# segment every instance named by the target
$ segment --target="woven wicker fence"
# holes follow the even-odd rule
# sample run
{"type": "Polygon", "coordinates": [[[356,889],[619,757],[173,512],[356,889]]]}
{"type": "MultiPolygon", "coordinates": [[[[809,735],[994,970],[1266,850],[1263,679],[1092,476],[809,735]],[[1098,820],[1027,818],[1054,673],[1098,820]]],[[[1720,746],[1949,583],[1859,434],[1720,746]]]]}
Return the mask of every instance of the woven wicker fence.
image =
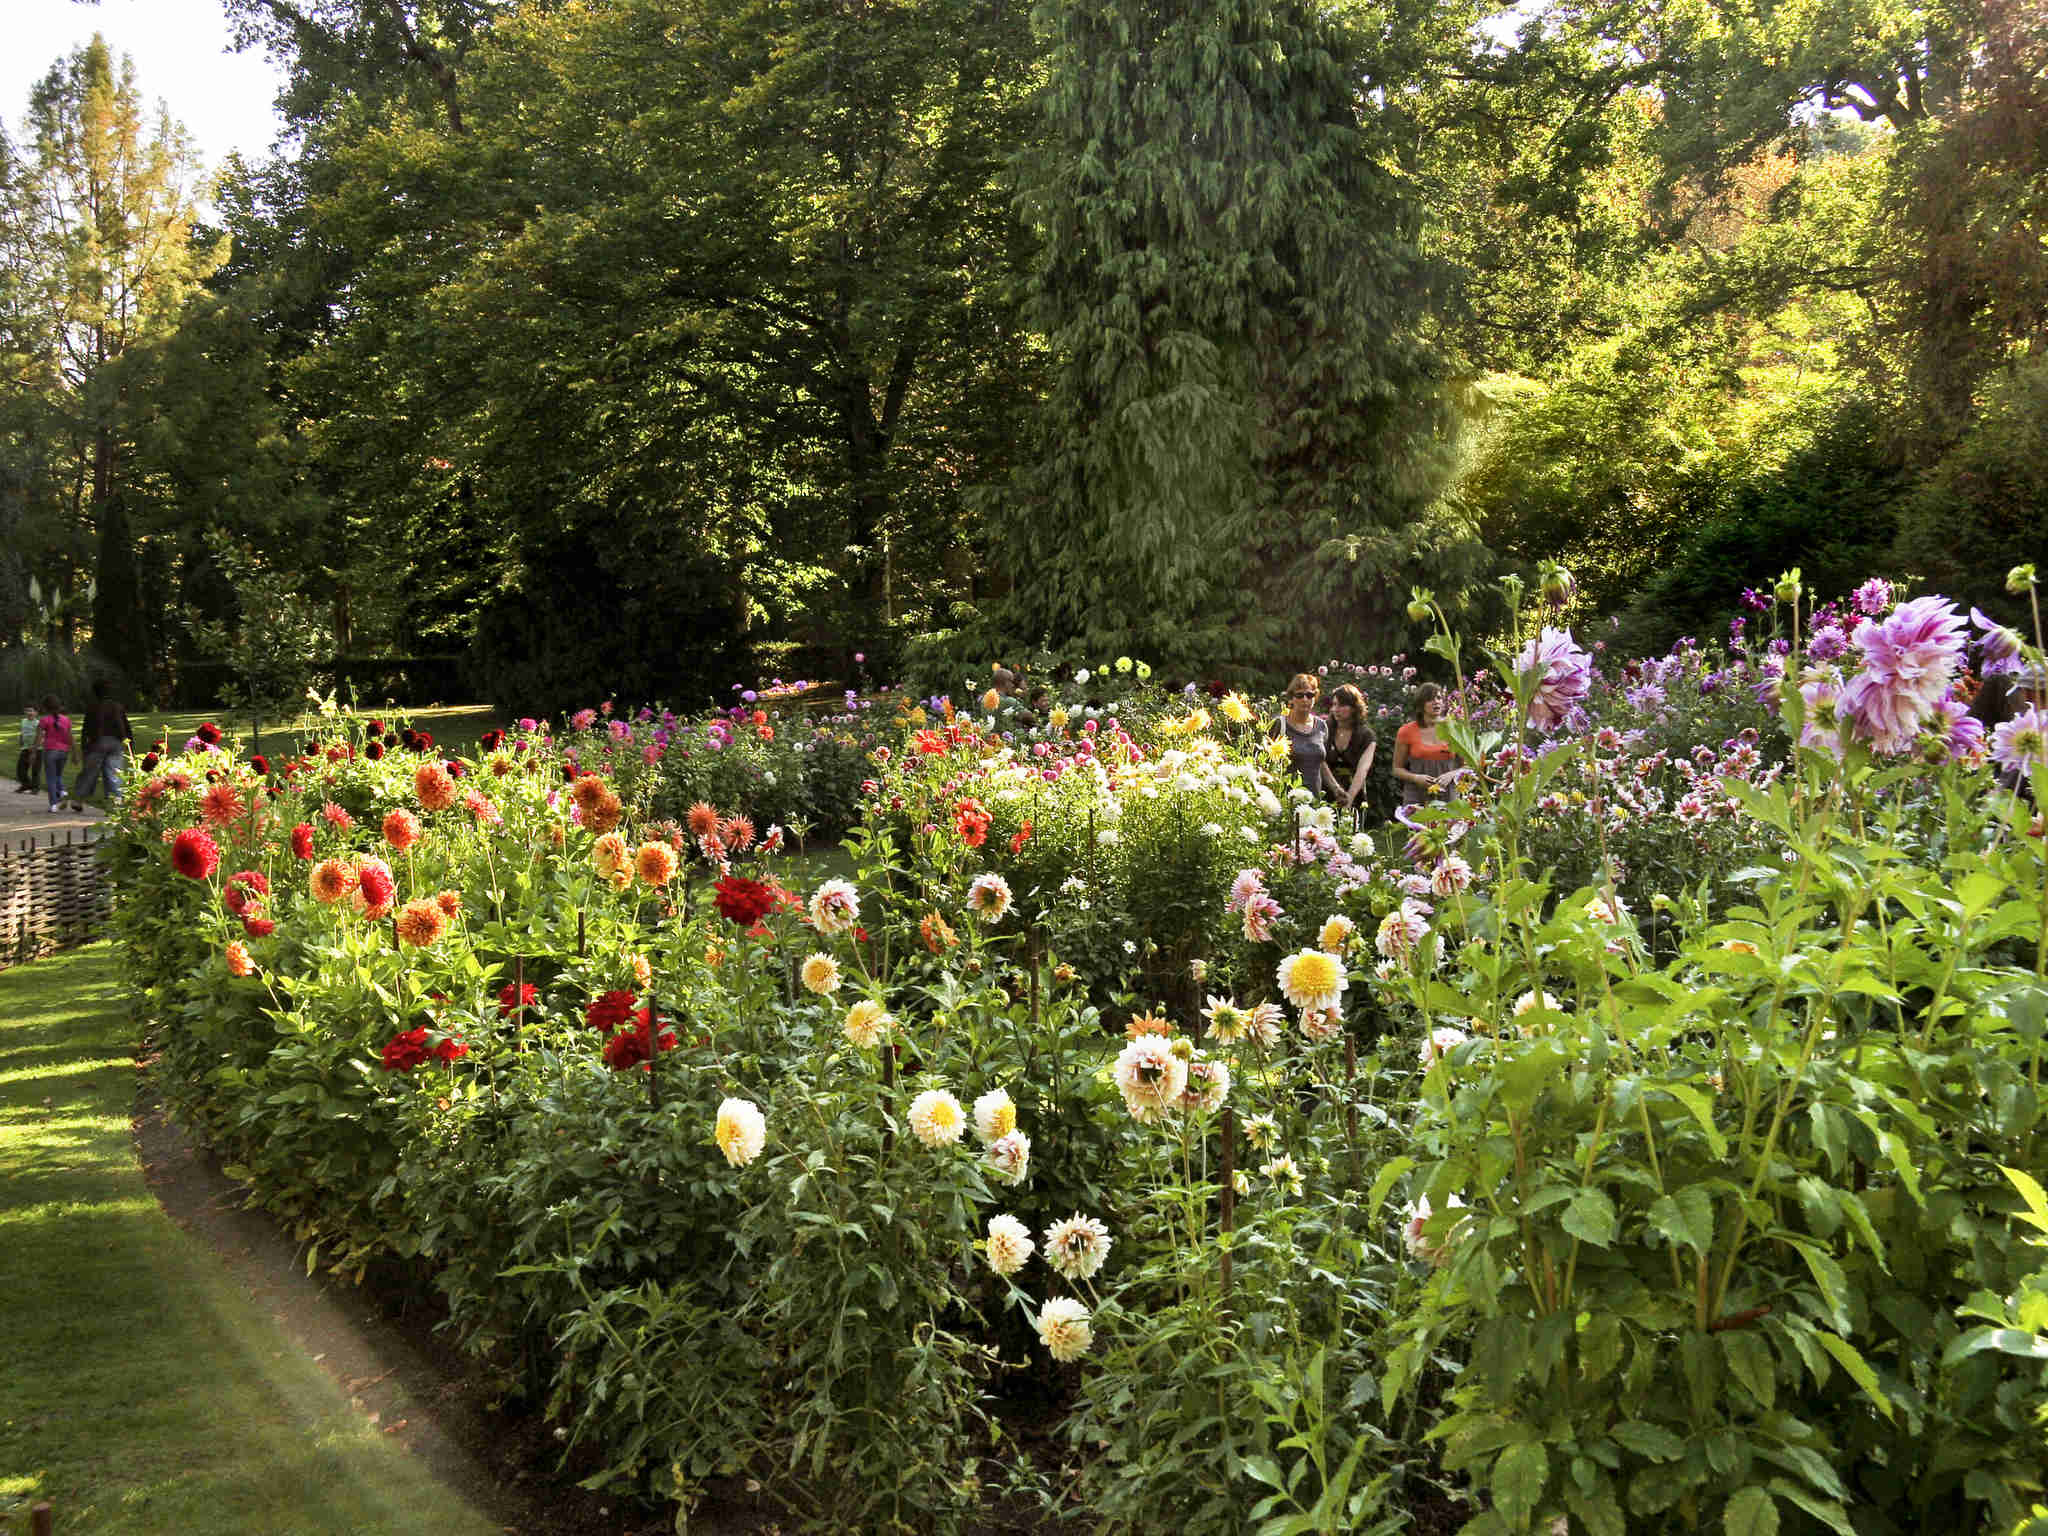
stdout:
{"type": "Polygon", "coordinates": [[[53,836],[0,846],[0,968],[22,963],[54,950],[87,941],[111,909],[111,892],[96,861],[95,827],[79,833],[64,833],[61,843],[53,836]]]}

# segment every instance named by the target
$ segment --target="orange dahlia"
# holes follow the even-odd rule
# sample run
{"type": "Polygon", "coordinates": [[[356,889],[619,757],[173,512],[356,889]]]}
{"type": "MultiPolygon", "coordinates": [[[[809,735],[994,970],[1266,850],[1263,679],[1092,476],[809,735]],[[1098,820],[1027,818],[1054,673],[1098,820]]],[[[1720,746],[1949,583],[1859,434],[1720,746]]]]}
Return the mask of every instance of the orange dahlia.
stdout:
{"type": "Polygon", "coordinates": [[[389,811],[382,821],[382,832],[387,842],[398,852],[403,852],[415,844],[420,836],[421,829],[419,821],[408,811],[400,808],[389,811]]]}
{"type": "Polygon", "coordinates": [[[627,845],[623,837],[615,832],[607,832],[596,839],[592,849],[592,863],[599,873],[609,876],[613,871],[625,867],[630,857],[627,845]]]}
{"type": "Polygon", "coordinates": [[[593,809],[586,813],[585,822],[591,829],[600,833],[608,832],[616,828],[623,816],[623,806],[621,800],[607,788],[593,809]]]}
{"type": "Polygon", "coordinates": [[[691,806],[686,815],[686,824],[693,837],[702,838],[715,835],[719,829],[720,819],[717,811],[707,803],[700,801],[691,806]]]}
{"type": "Polygon", "coordinates": [[[462,897],[459,891],[452,889],[445,889],[435,893],[434,901],[444,915],[451,920],[460,914],[462,903],[462,897]]]}
{"type": "Polygon", "coordinates": [[[446,931],[447,919],[438,903],[432,899],[418,899],[407,902],[400,910],[396,920],[397,934],[401,941],[419,947],[428,947],[438,941],[446,931]]]}
{"type": "Polygon", "coordinates": [[[650,841],[641,845],[634,857],[635,868],[641,880],[652,887],[663,887],[674,876],[677,866],[676,854],[666,843],[650,841]]]}
{"type": "Polygon", "coordinates": [[[1137,1014],[1127,1022],[1126,1033],[1127,1039],[1134,1041],[1144,1035],[1155,1035],[1164,1036],[1172,1034],[1173,1026],[1167,1019],[1151,1014],[1137,1014]]]}
{"type": "Polygon", "coordinates": [[[608,787],[600,776],[590,773],[580,774],[574,781],[570,791],[571,799],[586,816],[591,814],[608,791],[608,787]]]}
{"type": "Polygon", "coordinates": [[[719,833],[728,846],[736,852],[743,852],[750,846],[756,834],[756,829],[751,819],[744,815],[736,815],[723,823],[719,833]]]}
{"type": "Polygon", "coordinates": [[[936,912],[926,913],[920,922],[920,932],[924,943],[930,952],[937,954],[953,947],[958,941],[954,931],[941,915],[936,912]]]}
{"type": "Polygon", "coordinates": [[[316,901],[327,905],[340,900],[356,889],[358,878],[354,867],[340,858],[328,858],[315,865],[309,876],[309,891],[316,901]]]}
{"type": "Polygon", "coordinates": [[[443,811],[452,808],[460,799],[454,779],[438,761],[421,764],[414,777],[416,795],[423,809],[429,812],[443,811]]]}
{"type": "Polygon", "coordinates": [[[256,967],[247,947],[238,941],[227,943],[225,950],[225,961],[230,974],[236,977],[246,977],[254,974],[256,967]]]}
{"type": "Polygon", "coordinates": [[[216,825],[226,825],[241,818],[247,810],[247,803],[239,791],[231,782],[221,781],[208,787],[200,797],[200,809],[203,820],[216,825]]]}

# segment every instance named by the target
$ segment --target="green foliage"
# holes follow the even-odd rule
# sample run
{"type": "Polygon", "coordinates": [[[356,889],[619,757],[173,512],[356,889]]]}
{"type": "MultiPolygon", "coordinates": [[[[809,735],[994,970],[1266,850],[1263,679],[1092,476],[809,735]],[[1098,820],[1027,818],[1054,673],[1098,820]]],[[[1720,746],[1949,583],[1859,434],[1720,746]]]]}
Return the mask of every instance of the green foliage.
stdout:
{"type": "Polygon", "coordinates": [[[1041,101],[1049,132],[1024,168],[1026,205],[1042,239],[1032,310],[1055,359],[1042,458],[990,503],[1012,589],[995,624],[1011,641],[1142,652],[1173,668],[1248,662],[1384,637],[1395,624],[1386,582],[1458,536],[1418,522],[1442,415],[1433,362],[1416,329],[1431,269],[1421,250],[1401,92],[1454,19],[1444,7],[1400,17],[1231,0],[1198,12],[1045,7],[1037,21],[1050,46],[1041,101]],[[1357,79],[1373,78],[1380,97],[1361,100],[1357,79]]]}

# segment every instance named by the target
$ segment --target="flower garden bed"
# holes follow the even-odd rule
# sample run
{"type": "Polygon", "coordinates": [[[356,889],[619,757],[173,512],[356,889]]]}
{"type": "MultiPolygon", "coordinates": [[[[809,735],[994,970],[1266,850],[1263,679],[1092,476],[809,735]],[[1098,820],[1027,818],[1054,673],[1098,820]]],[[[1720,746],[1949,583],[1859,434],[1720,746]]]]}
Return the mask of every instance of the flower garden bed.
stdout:
{"type": "MultiPolygon", "coordinates": [[[[385,1253],[426,1260],[466,1345],[521,1370],[572,1439],[599,1448],[602,1484],[685,1502],[715,1475],[754,1475],[818,1528],[935,1529],[1057,1512],[1124,1529],[1398,1530],[1418,1507],[1457,1508],[1476,1531],[1972,1527],[2019,1520],[2039,1485],[2048,1276],[2029,1240],[2044,1021],[2044,838],[2025,800],[1992,786],[1987,748],[2041,776],[2039,729],[1973,737],[1951,695],[1965,659],[1959,619],[1908,603],[1814,628],[1791,594],[1778,645],[1600,663],[1553,629],[1462,694],[1446,732],[1469,770],[1440,804],[1358,835],[1290,795],[1244,700],[1154,686],[1132,663],[1079,673],[1044,722],[874,694],[807,715],[760,697],[707,717],[587,711],[556,736],[534,722],[455,761],[374,721],[334,719],[293,759],[254,766],[199,740],[136,793],[115,856],[119,936],[160,1035],[167,1096],[328,1262],[349,1269],[385,1253]],[[1053,1406],[1057,1449],[1021,1455],[997,1406],[1022,1393],[1053,1406]],[[849,876],[783,880],[803,831],[840,834],[849,876]]],[[[1360,669],[1382,743],[1405,682],[1400,662],[1360,669]]]]}

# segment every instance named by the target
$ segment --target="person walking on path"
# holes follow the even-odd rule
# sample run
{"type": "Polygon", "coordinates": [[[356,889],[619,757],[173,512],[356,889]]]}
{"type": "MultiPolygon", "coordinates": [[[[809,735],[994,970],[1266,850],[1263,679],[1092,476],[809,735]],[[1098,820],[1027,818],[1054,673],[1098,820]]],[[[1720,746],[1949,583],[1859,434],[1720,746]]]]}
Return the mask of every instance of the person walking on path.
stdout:
{"type": "Polygon", "coordinates": [[[58,698],[52,693],[44,697],[38,723],[49,814],[58,814],[63,808],[65,793],[62,780],[65,766],[73,744],[72,721],[60,711],[58,698]]]}
{"type": "Polygon", "coordinates": [[[20,724],[19,741],[20,748],[17,761],[17,793],[33,793],[40,788],[41,752],[39,719],[34,708],[24,702],[20,724]]]}
{"type": "Polygon", "coordinates": [[[96,679],[93,685],[94,702],[88,710],[85,733],[88,749],[72,787],[71,807],[74,811],[83,809],[83,801],[92,792],[96,779],[103,783],[109,808],[119,802],[121,773],[125,754],[132,745],[132,728],[122,705],[113,697],[106,679],[96,679]]]}
{"type": "Polygon", "coordinates": [[[1329,743],[1328,722],[1315,714],[1313,709],[1320,687],[1317,677],[1306,672],[1295,675],[1286,692],[1287,711],[1272,723],[1267,732],[1267,737],[1284,739],[1292,766],[1302,785],[1316,793],[1322,789],[1329,743]]]}

